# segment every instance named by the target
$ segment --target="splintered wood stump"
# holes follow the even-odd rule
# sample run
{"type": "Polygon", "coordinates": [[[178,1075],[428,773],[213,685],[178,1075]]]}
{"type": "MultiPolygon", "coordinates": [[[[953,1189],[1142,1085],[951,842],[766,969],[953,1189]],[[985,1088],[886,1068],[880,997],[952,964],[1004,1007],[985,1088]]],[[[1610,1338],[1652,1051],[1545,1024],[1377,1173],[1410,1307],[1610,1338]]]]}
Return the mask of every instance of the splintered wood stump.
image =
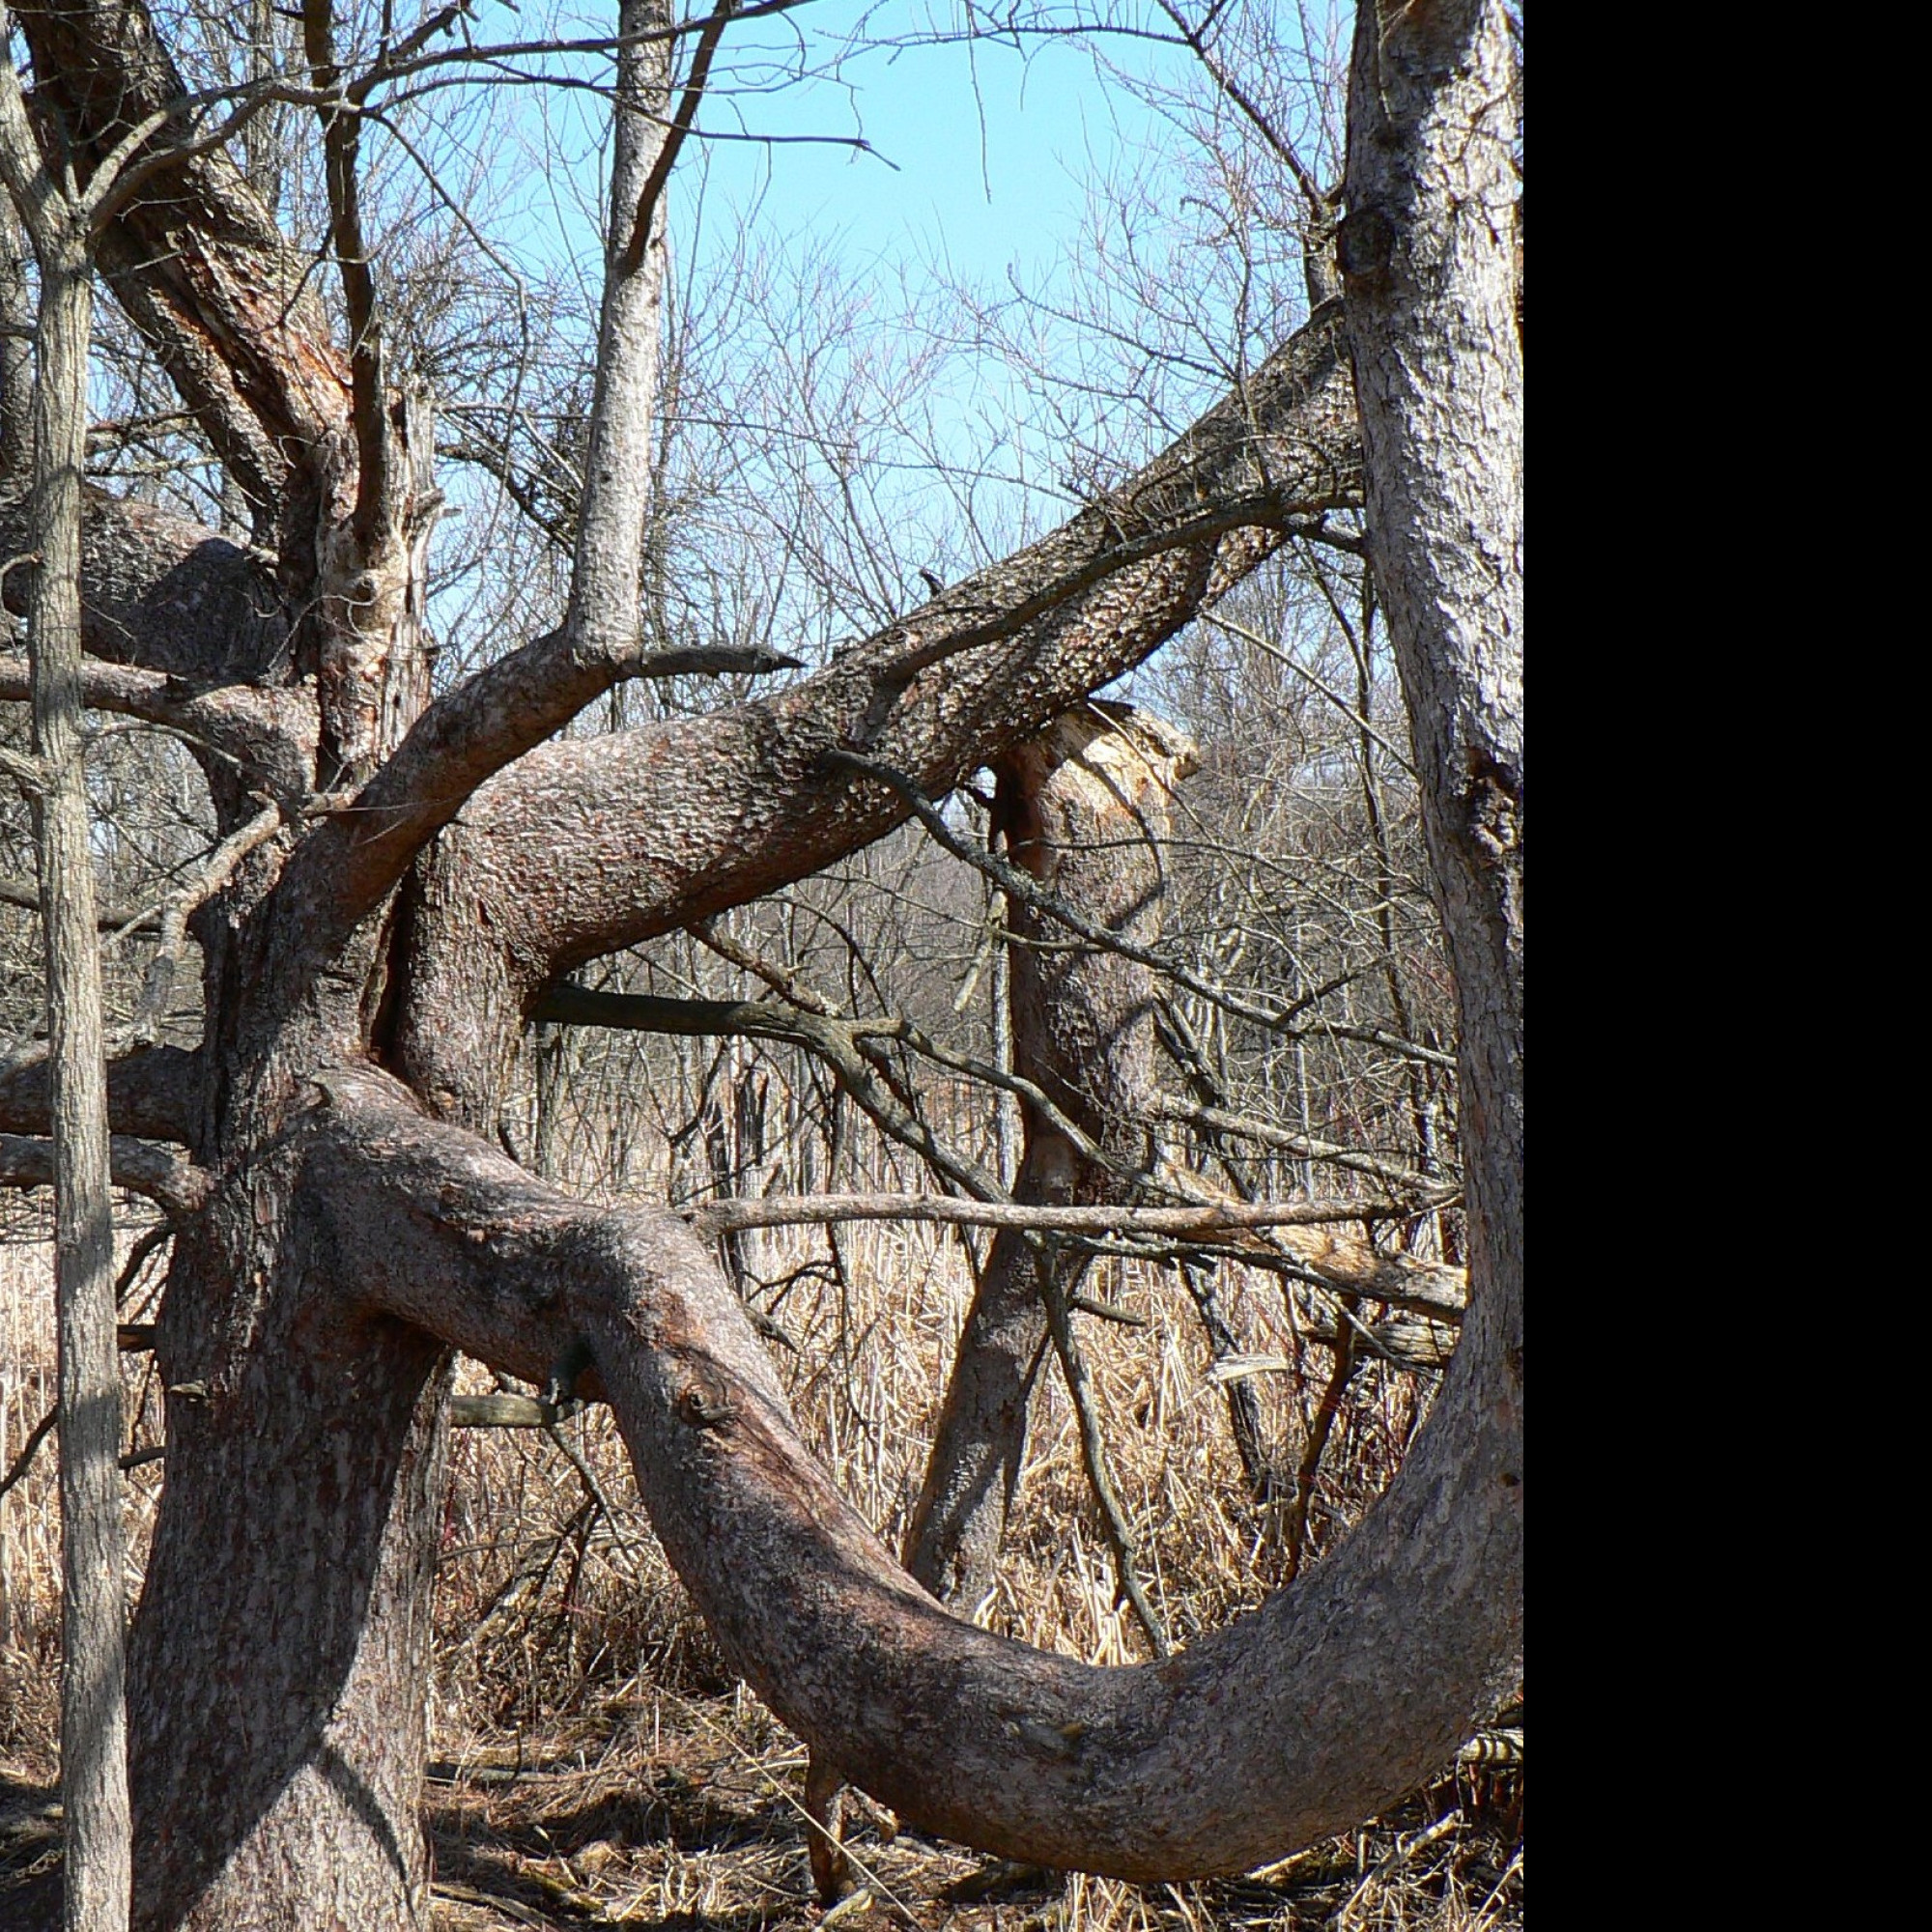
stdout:
{"type": "MultiPolygon", "coordinates": [[[[1067,930],[1027,906],[1008,907],[1014,1070],[1042,1090],[1060,1118],[1023,1100],[1024,1145],[1013,1198],[1035,1205],[1126,1204],[1152,1157],[1147,1122],[1154,1081],[1156,978],[1149,968],[1094,947],[1067,945],[1067,930]]],[[[1124,705],[1091,703],[1009,753],[997,768],[996,831],[1012,862],[1086,919],[1144,947],[1158,941],[1163,879],[1158,846],[1168,834],[1172,787],[1199,764],[1193,744],[1169,724],[1124,705]]],[[[905,1566],[932,1592],[969,1613],[989,1589],[1024,1457],[1030,1396],[1049,1339],[1036,1246],[1018,1230],[998,1233],[967,1317],[922,1492],[905,1541],[905,1566]]],[[[1072,1293],[1087,1259],[1071,1252],[1055,1261],[1059,1292],[1072,1293]]]]}

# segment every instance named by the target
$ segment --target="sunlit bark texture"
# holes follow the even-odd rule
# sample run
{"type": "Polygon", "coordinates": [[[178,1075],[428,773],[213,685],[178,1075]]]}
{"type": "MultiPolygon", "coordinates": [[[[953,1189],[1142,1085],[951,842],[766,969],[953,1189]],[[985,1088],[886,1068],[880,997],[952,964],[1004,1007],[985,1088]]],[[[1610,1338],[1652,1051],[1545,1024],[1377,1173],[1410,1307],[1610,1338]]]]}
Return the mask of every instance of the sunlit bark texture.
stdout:
{"type": "MultiPolygon", "coordinates": [[[[129,1653],[137,1924],[162,1928],[420,1927],[429,1881],[418,1813],[433,1574],[451,1350],[537,1382],[588,1350],[579,1393],[611,1404],[657,1535],[725,1655],[815,1756],[923,1829],[1017,1858],[1151,1880],[1247,1868],[1359,1820],[1440,1765],[1519,1663],[1521,1627],[1521,805],[1518,347],[1512,313],[1504,23],[1497,7],[1365,8],[1356,50],[1343,299],[1327,303],[1150,463],[1032,545],[936,592],[776,696],[566,739],[557,730],[613,685],[657,674],[638,615],[662,314],[662,195],[731,8],[667,41],[654,0],[626,0],[599,353],[566,616],[431,700],[422,577],[436,497],[429,413],[406,383],[364,225],[351,42],[319,0],[303,9],[301,72],[328,206],[323,269],[290,245],[224,146],[187,150],[157,17],[123,0],[21,10],[38,129],[85,175],[121,143],[134,169],[96,238],[103,278],[248,502],[258,550],[103,494],[89,498],[80,582],[86,701],[180,730],[204,770],[229,853],[189,911],[205,962],[203,1043],[136,1051],[110,1070],[118,1131],[172,1139],[187,1156],[165,1184],[181,1224],[156,1344],[167,1402],[167,1480],[129,1653]],[[668,1209],[595,1208],[514,1162],[497,1134],[505,1083],[526,1027],[580,966],[822,871],[989,765],[1000,771],[1008,850],[1127,933],[1151,918],[1154,882],[1130,851],[1091,883],[1054,787],[1094,781],[1103,814],[1178,768],[1158,734],[1128,759],[1088,703],[1325,513],[1363,506],[1402,665],[1462,1009],[1472,1240],[1464,1340],[1392,1487],[1351,1538],[1250,1616],[1162,1662],[1105,1670],[998,1637],[952,1614],[902,1569],[806,1449],[746,1310],[704,1244],[668,1209]]],[[[1023,1190],[1044,1201],[1120,1200],[1149,1151],[1119,1122],[1141,1080],[1144,987],[1075,950],[1044,950],[1013,970],[1036,1108],[1023,1190]]],[[[971,1596],[997,1541],[996,1515],[946,1501],[936,1479],[915,1562],[935,1585],[971,1596]]],[[[31,1137],[54,1126],[44,1068],[0,1074],[0,1126],[31,1137]]],[[[1002,1497],[1020,1409],[1013,1403],[967,1489],[1002,1497]]],[[[0,492],[0,555],[17,551],[27,506],[0,492]]],[[[1038,1351],[1037,1316],[1023,1308],[1006,1370],[1038,1351]]],[[[24,695],[25,667],[0,659],[0,700],[24,695]]]]}

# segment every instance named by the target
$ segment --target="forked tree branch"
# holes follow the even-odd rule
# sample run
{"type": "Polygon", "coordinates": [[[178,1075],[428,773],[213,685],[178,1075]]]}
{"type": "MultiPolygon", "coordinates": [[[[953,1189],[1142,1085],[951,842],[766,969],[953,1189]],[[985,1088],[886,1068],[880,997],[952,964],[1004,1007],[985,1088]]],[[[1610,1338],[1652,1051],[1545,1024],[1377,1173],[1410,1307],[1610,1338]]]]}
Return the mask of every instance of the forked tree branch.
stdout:
{"type": "MultiPolygon", "coordinates": [[[[143,177],[137,193],[119,202],[98,238],[99,260],[120,302],[152,345],[226,467],[261,514],[275,505],[313,517],[318,504],[314,456],[349,420],[350,378],[314,296],[304,289],[304,268],[225,148],[189,152],[152,167],[165,142],[157,139],[134,160],[143,177]],[[196,236],[193,248],[180,245],[185,227],[196,236]]],[[[77,168],[91,173],[144,124],[163,130],[188,93],[146,9],[129,0],[30,0],[15,10],[33,53],[38,102],[61,126],[77,168]]]]}
{"type": "Polygon", "coordinates": [[[397,456],[387,419],[385,361],[372,260],[362,219],[359,170],[360,119],[339,96],[343,77],[334,43],[333,0],[303,0],[300,12],[304,52],[316,86],[328,99],[318,108],[322,126],[325,183],[329,213],[329,241],[341,283],[350,341],[351,415],[356,450],[356,493],[353,523],[361,550],[368,553],[396,521],[398,506],[397,456]]]}
{"type": "MultiPolygon", "coordinates": [[[[487,784],[476,774],[525,746],[579,670],[554,639],[555,682],[537,661],[518,672],[536,711],[457,694],[423,720],[423,760],[404,771],[410,746],[377,781],[400,817],[449,820],[473,783],[461,822],[439,839],[422,913],[423,969],[400,1024],[404,1057],[433,1091],[460,1094],[495,1070],[453,1065],[435,1017],[455,997],[472,1002],[480,973],[511,978],[501,1005],[528,1011],[546,983],[588,958],[708,916],[810,874],[904,822],[910,807],[835,768],[827,753],[858,750],[902,771],[933,797],[1144,658],[1273,551],[1297,519],[1358,500],[1360,483],[1351,397],[1334,309],[1321,312],[1249,381],[1121,489],[1033,546],[948,589],[779,697],[716,715],[532,749],[487,784]],[[479,957],[479,906],[502,952],[479,957]],[[668,848],[649,828],[679,828],[668,848]],[[1227,531],[1231,503],[1249,521],[1227,531]]],[[[415,834],[339,863],[358,900],[395,875],[415,834]]]]}

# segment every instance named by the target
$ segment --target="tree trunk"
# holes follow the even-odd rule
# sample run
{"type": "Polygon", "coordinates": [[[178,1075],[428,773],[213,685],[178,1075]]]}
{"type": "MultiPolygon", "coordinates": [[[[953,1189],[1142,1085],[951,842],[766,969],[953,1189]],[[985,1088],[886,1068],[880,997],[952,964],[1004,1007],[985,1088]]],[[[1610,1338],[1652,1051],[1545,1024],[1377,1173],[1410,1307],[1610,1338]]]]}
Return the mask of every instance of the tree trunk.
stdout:
{"type": "MultiPolygon", "coordinates": [[[[1360,1819],[1448,1759],[1469,1719],[1519,1665],[1521,1622],[1520,746],[1516,717],[1515,333],[1492,327],[1500,164],[1486,117],[1508,111],[1499,9],[1364,10],[1342,265],[1376,477],[1374,544],[1409,696],[1464,1018],[1465,1138],[1474,1236],[1465,1338],[1391,1492],[1346,1545],[1253,1616],[1161,1665],[1108,1672],[1029,1650],[951,1618],[901,1572],[805,1452],[739,1301],[690,1232],[667,1213],[594,1210],[507,1162],[488,1141],[506,1046],[562,971],[815,870],[903,818],[903,794],[838,762],[857,749],[940,791],[1144,656],[1278,544],[1292,520],[1353,499],[1355,445],[1331,311],[1113,497],[764,706],[530,751],[592,693],[630,673],[635,571],[600,541],[583,559],[566,633],[518,651],[434,708],[357,800],[264,853],[204,922],[209,1026],[176,1121],[212,1172],[210,1204],[183,1230],[157,1345],[169,1395],[169,1477],[132,1653],[144,1926],[405,1926],[421,1917],[425,1870],[416,1816],[444,1347],[535,1379],[587,1340],[663,1545],[727,1655],[816,1756],[925,1828],[1019,1858],[1154,1879],[1240,1869],[1360,1819]],[[395,923],[384,903],[404,867],[443,831],[395,923]],[[404,1065],[421,1099],[369,1065],[404,1065]]],[[[222,457],[282,533],[283,615],[327,692],[175,692],[165,677],[273,640],[251,603],[200,658],[213,619],[184,584],[257,585],[248,561],[126,506],[99,514],[155,569],[107,588],[107,603],[156,621],[99,625],[116,704],[271,748],[300,791],[381,761],[422,696],[406,661],[414,513],[396,450],[369,439],[387,410],[369,335],[345,358],[285,322],[288,256],[208,152],[156,170],[107,226],[108,265],[222,457]],[[385,580],[362,597],[354,551],[385,580]]],[[[42,100],[85,168],[178,90],[145,9],[89,0],[27,15],[42,100]]],[[[629,412],[649,404],[634,308],[608,300],[599,407],[627,413],[588,478],[609,477],[611,533],[638,521],[629,412]]],[[[657,163],[646,174],[611,268],[647,294],[657,163]]],[[[341,143],[329,176],[343,272],[368,269],[344,217],[341,143]]]]}
{"type": "Polygon", "coordinates": [[[1377,0],[1360,8],[1351,68],[1346,217],[1339,247],[1367,462],[1369,548],[1407,701],[1433,880],[1456,979],[1471,1276],[1487,1285],[1478,1321],[1502,1324],[1507,1379],[1497,1395],[1520,1413],[1522,1376],[1523,1074],[1522,366],[1516,310],[1516,184],[1511,161],[1513,56],[1504,9],[1492,0],[1406,8],[1377,0]]]}
{"type": "MultiPolygon", "coordinates": [[[[154,1930],[414,1927],[428,1908],[428,1864],[419,1813],[430,1670],[430,1606],[445,1461],[450,1352],[433,1333],[370,1309],[346,1245],[318,1232],[281,1145],[290,1113],[314,1102],[313,1071],[383,1053],[414,928],[378,901],[330,956],[315,952],[316,922],[273,901],[270,875],[258,884],[251,923],[205,924],[211,1038],[203,1050],[202,1157],[242,1165],[246,1183],[220,1195],[177,1248],[156,1350],[169,1396],[169,1469],[132,1649],[140,1926],[154,1930]],[[212,1683],[207,1659],[232,1660],[212,1683]]],[[[379,332],[358,327],[352,367],[357,462],[331,479],[304,654],[316,667],[321,717],[316,783],[364,781],[406,737],[430,696],[422,618],[434,497],[427,414],[386,388],[379,332]]],[[[633,652],[665,262],[655,221],[646,221],[634,260],[612,242],[570,633],[588,655],[633,652]]],[[[663,148],[671,57],[663,0],[621,0],[619,92],[638,111],[618,115],[612,192],[620,237],[663,148]]],[[[337,246],[353,317],[364,300],[353,142],[327,122],[337,246]]],[[[494,1094],[465,1111],[478,1132],[495,1130],[494,1094]]]]}
{"type": "MultiPolygon", "coordinates": [[[[1130,1203],[1151,1162],[1147,1100],[1152,1091],[1156,980],[1149,968],[1091,947],[1065,948],[1065,931],[1023,903],[1007,909],[1014,1070],[1042,1091],[1060,1117],[1023,1100],[1023,1151],[1012,1198],[1031,1205],[1130,1203]]],[[[1192,745],[1147,714],[1094,704],[1068,715],[1000,761],[996,821],[1011,858],[1062,900],[1095,923],[1144,947],[1159,939],[1162,882],[1158,844],[1168,832],[1170,790],[1197,762],[1192,745]]],[[[1013,1230],[999,1231],[966,1319],[921,1493],[905,1540],[905,1568],[936,1596],[969,1615],[989,1590],[1023,1466],[1029,1404],[1049,1333],[1037,1269],[1058,1265],[1062,1293],[1072,1294],[1088,1262],[1077,1254],[1043,1260],[1039,1243],[1013,1230]]]]}
{"type": "Polygon", "coordinates": [[[424,1922],[430,1875],[419,1809],[430,1670],[430,1598],[443,1484],[448,1353],[433,1335],[359,1310],[356,1289],[290,1198],[287,1167],[266,1160],[178,1244],[157,1341],[157,1363],[168,1388],[168,1474],[132,1644],[134,1801],[140,1883],[137,1923],[142,1929],[352,1927],[401,1932],[424,1922]]]}
{"type": "Polygon", "coordinates": [[[70,1932],[115,1932],[128,1923],[130,1879],[126,1719],[126,1538],[119,1460],[122,1424],[101,989],[80,686],[81,481],[85,467],[92,278],[83,216],[64,209],[43,209],[37,249],[41,273],[37,362],[34,531],[41,550],[27,629],[34,681],[33,738],[45,787],[34,800],[48,1009],[56,1218],[60,1471],[63,1539],[62,1796],[68,1827],[64,1911],[70,1932]]]}
{"type": "MultiPolygon", "coordinates": [[[[32,307],[27,283],[28,242],[17,222],[10,198],[0,193],[0,501],[25,494],[31,483],[33,444],[33,401],[31,329],[32,307]]],[[[0,610],[0,642],[10,635],[6,613],[0,610]]]]}

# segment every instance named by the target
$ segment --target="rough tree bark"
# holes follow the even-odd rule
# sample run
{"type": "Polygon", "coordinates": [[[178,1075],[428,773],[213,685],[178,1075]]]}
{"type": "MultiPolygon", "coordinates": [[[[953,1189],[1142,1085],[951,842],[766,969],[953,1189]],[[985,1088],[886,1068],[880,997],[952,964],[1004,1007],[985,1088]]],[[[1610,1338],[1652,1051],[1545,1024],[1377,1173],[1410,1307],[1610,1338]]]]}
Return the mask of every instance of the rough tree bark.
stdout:
{"type": "Polygon", "coordinates": [[[130,1879],[125,1690],[127,1545],[120,1481],[121,1388],[115,1339],[115,1267],[100,972],[92,869],[91,817],[82,748],[79,631],[79,481],[84,465],[91,266],[71,230],[63,246],[41,248],[36,469],[41,557],[27,634],[35,672],[34,741],[45,774],[45,792],[34,801],[47,993],[54,1128],[63,1569],[62,1792],[71,1852],[65,1885],[69,1932],[113,1932],[128,1922],[130,1879]]]}
{"type": "MultiPolygon", "coordinates": [[[[1157,980],[1148,967],[1092,947],[1074,947],[1035,909],[1019,903],[1008,911],[1014,1070],[1047,1094],[1061,1120],[1023,1100],[1023,1151],[1012,1198],[1037,1205],[1131,1203],[1150,1176],[1153,1149],[1148,1123],[1153,1088],[1157,980]]],[[[1010,860],[1095,923],[1146,947],[1158,941],[1163,882],[1157,847],[1168,832],[1170,791],[1199,760],[1185,738],[1145,713],[1097,704],[1083,707],[1007,754],[996,766],[998,827],[1010,860]]],[[[1049,1335],[1037,1269],[1057,1264],[1063,1293],[1073,1293],[1087,1262],[1076,1254],[1043,1262],[1039,1243],[1011,1229],[997,1234],[963,1327],[922,1489],[905,1540],[906,1570],[936,1596],[970,1616],[990,1587],[1024,1460],[1029,1405],[1049,1335]]]]}
{"type": "MultiPolygon", "coordinates": [[[[1366,457],[1370,554],[1399,662],[1418,772],[1433,883],[1455,975],[1460,1027],[1459,1070],[1472,1279],[1484,1283],[1479,1319],[1503,1368],[1493,1399],[1520,1418],[1522,1376],[1523,1064],[1522,378],[1511,49],[1503,8],[1481,0],[1411,8],[1376,0],[1358,12],[1350,84],[1347,215],[1337,242],[1366,457]]],[[[1520,1570],[1510,1585],[1520,1614],[1520,1570]]]]}
{"type": "MultiPolygon", "coordinates": [[[[186,1203],[156,1345],[169,1401],[168,1476],[130,1661],[142,1925],[411,1926],[425,1897],[417,1796],[443,1366],[450,1347],[534,1379],[587,1338],[664,1546],[728,1655],[822,1760],[925,1828],[1020,1857],[1149,1878],[1241,1868],[1366,1815],[1448,1757],[1468,1720],[1515,1669],[1520,1639],[1520,750],[1508,756],[1488,696],[1520,633],[1489,605],[1438,650],[1427,614],[1456,582],[1430,536],[1415,560],[1391,532],[1428,497],[1397,429],[1377,448],[1389,572],[1424,583],[1404,647],[1464,1008],[1469,1166],[1481,1175],[1465,1338],[1392,1491],[1346,1547],[1254,1616],[1157,1667],[1101,1671],[1000,1640],[952,1619],[896,1566],[805,1453],[738,1300],[691,1233],[667,1214],[596,1212],[513,1165],[485,1138],[518,1032],[572,966],[810,873],[903,818],[903,794],[838,762],[856,750],[940,793],[1139,661],[1307,519],[1359,499],[1360,469],[1339,307],[1331,306],[1146,471],[1039,544],[952,590],[775,701],[596,740],[540,743],[597,692],[645,669],[612,604],[516,651],[412,720],[412,432],[362,337],[344,355],[289,295],[289,256],[218,150],[169,161],[159,151],[102,239],[114,292],[153,342],[279,547],[277,568],[125,505],[90,506],[89,697],[144,716],[193,700],[297,794],[358,784],[357,811],[294,821],[202,915],[209,1030],[198,1053],[115,1071],[153,1131],[178,1133],[210,1177],[204,1206],[186,1203]],[[373,634],[354,568],[390,573],[373,634]],[[222,691],[172,689],[164,673],[189,664],[222,691]],[[156,610],[153,635],[108,617],[156,610]]],[[[1364,396],[1425,343],[1428,437],[1506,477],[1492,340],[1451,317],[1489,314],[1480,213],[1494,202],[1501,10],[1438,7],[1364,27],[1393,138],[1387,290],[1344,256],[1364,396]]],[[[114,0],[23,10],[39,99],[84,173],[173,84],[149,14],[114,0]]],[[[670,141],[612,230],[618,272],[643,273],[670,141]]],[[[330,176],[347,305],[358,258],[339,140],[330,176]]],[[[45,1131],[43,1084],[0,1084],[0,1123],[45,1131]]],[[[1504,517],[1458,539],[1507,576],[1516,526],[1504,517]]],[[[213,754],[209,781],[231,827],[247,790],[213,754]]]]}

